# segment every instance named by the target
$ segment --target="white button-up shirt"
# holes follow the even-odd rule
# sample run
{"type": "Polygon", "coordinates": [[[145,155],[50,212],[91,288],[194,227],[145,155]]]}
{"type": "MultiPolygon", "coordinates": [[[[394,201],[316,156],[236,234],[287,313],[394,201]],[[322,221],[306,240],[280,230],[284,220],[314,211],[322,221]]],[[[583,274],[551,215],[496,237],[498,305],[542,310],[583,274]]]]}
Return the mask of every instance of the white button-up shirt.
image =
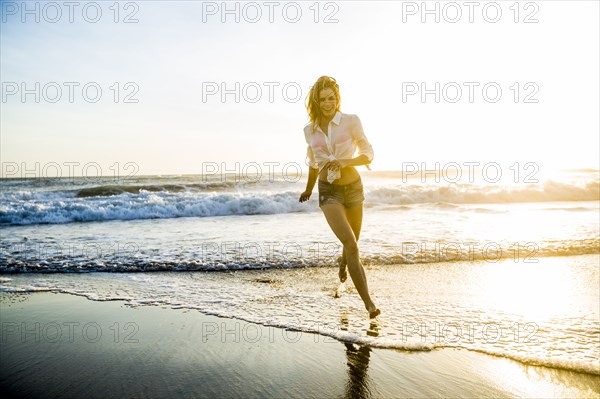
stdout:
{"type": "MultiPolygon", "coordinates": [[[[352,159],[358,146],[359,155],[365,154],[371,162],[373,159],[374,153],[371,145],[367,139],[364,133],[361,122],[357,115],[351,114],[345,114],[338,111],[328,125],[328,134],[325,134],[318,125],[313,133],[312,122],[304,127],[305,139],[308,145],[307,152],[307,165],[312,168],[319,169],[319,174],[327,162],[338,159],[352,159]]],[[[333,171],[329,169],[327,179],[330,183],[341,177],[341,170],[333,171]]]]}

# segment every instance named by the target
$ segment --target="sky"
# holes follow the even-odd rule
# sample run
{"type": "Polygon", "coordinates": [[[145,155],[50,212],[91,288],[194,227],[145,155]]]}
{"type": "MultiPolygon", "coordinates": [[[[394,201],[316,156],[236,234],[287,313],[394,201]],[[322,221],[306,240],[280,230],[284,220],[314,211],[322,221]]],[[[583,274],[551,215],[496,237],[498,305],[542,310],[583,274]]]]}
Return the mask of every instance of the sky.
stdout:
{"type": "Polygon", "coordinates": [[[342,112],[358,115],[375,153],[372,171],[403,170],[407,164],[425,166],[494,162],[503,166],[535,163],[541,172],[563,168],[599,168],[599,89],[600,10],[598,1],[526,1],[468,2],[352,1],[321,2],[77,1],[73,7],[61,2],[1,2],[0,79],[2,83],[0,119],[2,177],[20,177],[24,171],[37,176],[63,174],[197,174],[212,168],[241,171],[248,166],[306,169],[303,127],[308,121],[305,105],[306,93],[320,75],[334,76],[340,86],[342,112]]]}

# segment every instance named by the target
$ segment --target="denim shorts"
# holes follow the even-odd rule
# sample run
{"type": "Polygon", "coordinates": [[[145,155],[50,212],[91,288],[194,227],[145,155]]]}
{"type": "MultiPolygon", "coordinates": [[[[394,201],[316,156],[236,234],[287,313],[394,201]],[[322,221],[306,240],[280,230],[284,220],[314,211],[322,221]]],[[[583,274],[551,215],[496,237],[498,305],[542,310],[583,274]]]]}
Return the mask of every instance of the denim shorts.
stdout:
{"type": "Polygon", "coordinates": [[[323,206],[323,205],[335,203],[343,205],[347,208],[352,207],[361,203],[365,200],[362,181],[359,177],[359,179],[351,183],[343,185],[333,184],[318,179],[319,201],[319,207],[323,206]]]}

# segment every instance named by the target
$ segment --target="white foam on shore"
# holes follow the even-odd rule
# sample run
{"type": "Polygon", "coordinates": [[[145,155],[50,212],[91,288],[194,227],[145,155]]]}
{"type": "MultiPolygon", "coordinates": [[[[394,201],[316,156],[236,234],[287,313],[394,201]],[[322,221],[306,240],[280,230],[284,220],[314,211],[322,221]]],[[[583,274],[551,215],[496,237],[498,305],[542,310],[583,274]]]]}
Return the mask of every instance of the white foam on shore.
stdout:
{"type": "Polygon", "coordinates": [[[45,292],[54,292],[52,291],[62,292],[50,287],[43,287],[27,286],[27,285],[16,287],[8,287],[0,284],[0,291],[8,293],[22,293],[45,292]]]}

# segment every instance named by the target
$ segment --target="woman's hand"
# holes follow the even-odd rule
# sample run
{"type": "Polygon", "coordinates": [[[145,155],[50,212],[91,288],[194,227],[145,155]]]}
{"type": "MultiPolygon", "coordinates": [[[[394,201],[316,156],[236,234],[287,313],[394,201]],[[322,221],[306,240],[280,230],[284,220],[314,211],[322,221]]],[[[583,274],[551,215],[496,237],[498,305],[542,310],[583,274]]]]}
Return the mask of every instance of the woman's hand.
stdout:
{"type": "Polygon", "coordinates": [[[349,166],[349,160],[344,159],[338,160],[329,161],[326,166],[327,169],[335,171],[340,170],[348,166],[349,166]]]}
{"type": "Polygon", "coordinates": [[[312,193],[312,191],[304,191],[301,195],[299,199],[299,202],[303,202],[308,201],[312,193]]]}

